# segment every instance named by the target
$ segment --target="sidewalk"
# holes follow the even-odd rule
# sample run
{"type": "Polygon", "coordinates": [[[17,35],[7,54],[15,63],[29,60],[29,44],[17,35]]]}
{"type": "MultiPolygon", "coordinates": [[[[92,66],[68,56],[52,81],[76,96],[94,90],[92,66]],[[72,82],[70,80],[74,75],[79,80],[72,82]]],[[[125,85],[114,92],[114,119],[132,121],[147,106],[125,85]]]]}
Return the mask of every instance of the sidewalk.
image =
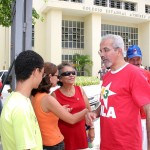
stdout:
{"type": "Polygon", "coordinates": [[[94,122],[95,130],[95,138],[93,142],[94,147],[90,149],[89,147],[89,150],[100,150],[100,122],[99,118],[94,122]]]}
{"type": "MultiPolygon", "coordinates": [[[[88,148],[88,150],[100,150],[100,119],[98,119],[100,118],[96,119],[94,123],[95,129],[95,138],[93,142],[94,147],[92,148],[88,148]]],[[[92,85],[88,86],[84,86],[83,89],[84,89],[86,94],[88,97],[91,96],[95,95],[100,94],[101,88],[101,86],[99,85],[92,85]]]]}

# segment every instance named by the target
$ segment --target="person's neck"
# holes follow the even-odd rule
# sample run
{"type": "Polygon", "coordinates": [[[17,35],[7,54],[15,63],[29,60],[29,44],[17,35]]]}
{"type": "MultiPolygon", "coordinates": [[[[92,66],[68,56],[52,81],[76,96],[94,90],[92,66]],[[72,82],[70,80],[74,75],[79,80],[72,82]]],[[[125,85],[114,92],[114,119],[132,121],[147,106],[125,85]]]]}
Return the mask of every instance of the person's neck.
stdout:
{"type": "Polygon", "coordinates": [[[63,85],[61,88],[66,91],[68,92],[72,90],[73,88],[74,90],[74,86],[72,85],[63,85]]]}
{"type": "Polygon", "coordinates": [[[60,90],[61,90],[61,92],[65,95],[69,97],[73,96],[75,94],[75,90],[73,85],[63,85],[60,90]]]}
{"type": "Polygon", "coordinates": [[[117,65],[115,65],[110,68],[112,70],[110,71],[115,71],[119,69],[124,66],[127,62],[126,63],[123,59],[121,62],[117,63],[115,64],[117,65]]]}
{"type": "Polygon", "coordinates": [[[30,97],[31,91],[32,90],[30,86],[31,85],[26,84],[28,83],[22,82],[18,82],[16,86],[15,92],[18,92],[28,98],[30,97]]]}

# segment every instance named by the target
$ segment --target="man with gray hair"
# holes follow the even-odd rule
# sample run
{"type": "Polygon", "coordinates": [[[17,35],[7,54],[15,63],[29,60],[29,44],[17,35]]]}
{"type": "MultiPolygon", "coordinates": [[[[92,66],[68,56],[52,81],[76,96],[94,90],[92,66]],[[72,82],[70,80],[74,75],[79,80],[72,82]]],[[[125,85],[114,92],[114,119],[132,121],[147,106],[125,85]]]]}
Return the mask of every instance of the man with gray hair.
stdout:
{"type": "MultiPolygon", "coordinates": [[[[100,56],[102,61],[106,67],[106,68],[110,68],[110,71],[104,75],[103,80],[100,99],[101,105],[95,112],[97,116],[100,116],[100,125],[101,137],[100,150],[142,150],[142,133],[141,128],[140,109],[142,105],[147,116],[146,120],[147,122],[148,145],[148,149],[150,150],[150,93],[149,95],[150,88],[149,84],[145,78],[143,71],[141,69],[126,62],[125,62],[123,54],[124,50],[124,42],[121,36],[109,34],[103,37],[100,44],[100,49],[98,52],[100,56]]],[[[88,119],[92,119],[92,114],[89,114],[88,119]]]]}

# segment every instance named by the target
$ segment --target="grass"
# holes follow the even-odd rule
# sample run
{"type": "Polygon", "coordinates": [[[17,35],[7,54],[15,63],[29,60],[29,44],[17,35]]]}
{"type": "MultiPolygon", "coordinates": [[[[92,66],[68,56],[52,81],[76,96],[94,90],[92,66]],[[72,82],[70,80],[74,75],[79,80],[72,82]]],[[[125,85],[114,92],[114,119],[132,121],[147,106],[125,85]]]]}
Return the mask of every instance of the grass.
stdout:
{"type": "Polygon", "coordinates": [[[96,77],[92,76],[77,76],[76,78],[75,85],[84,86],[92,85],[96,85],[100,84],[100,79],[96,77]]]}

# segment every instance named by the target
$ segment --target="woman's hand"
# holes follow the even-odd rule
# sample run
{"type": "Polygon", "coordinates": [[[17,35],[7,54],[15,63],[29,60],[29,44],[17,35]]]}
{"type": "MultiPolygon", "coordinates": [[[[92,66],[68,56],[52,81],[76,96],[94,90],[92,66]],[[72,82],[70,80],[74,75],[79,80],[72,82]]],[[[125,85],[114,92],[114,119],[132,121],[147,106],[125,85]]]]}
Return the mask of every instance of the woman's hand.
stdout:
{"type": "Polygon", "coordinates": [[[63,109],[64,108],[69,112],[73,111],[71,110],[73,109],[68,106],[70,105],[63,105],[63,109]]]}

